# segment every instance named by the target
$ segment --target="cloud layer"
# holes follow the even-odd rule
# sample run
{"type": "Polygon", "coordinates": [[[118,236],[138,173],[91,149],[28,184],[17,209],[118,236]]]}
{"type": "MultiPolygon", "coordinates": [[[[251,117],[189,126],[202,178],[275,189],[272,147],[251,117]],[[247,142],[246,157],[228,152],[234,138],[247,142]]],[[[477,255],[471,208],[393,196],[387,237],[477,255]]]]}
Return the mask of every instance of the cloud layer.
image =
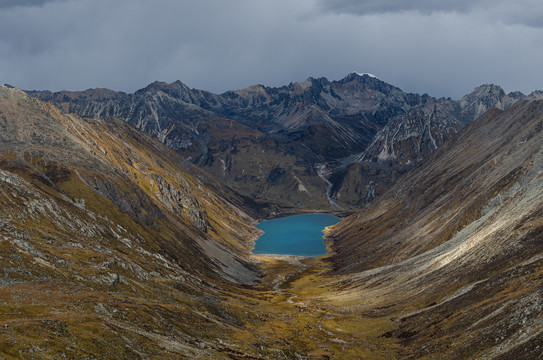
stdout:
{"type": "Polygon", "coordinates": [[[66,1],[64,0],[0,0],[0,9],[4,8],[21,7],[40,7],[46,4],[47,3],[58,1],[66,1]]]}
{"type": "Polygon", "coordinates": [[[448,13],[471,14],[486,21],[498,21],[508,24],[518,24],[527,26],[538,27],[543,26],[543,3],[538,0],[519,0],[515,1],[503,0],[442,0],[438,1],[432,0],[366,0],[362,1],[356,0],[320,0],[319,4],[323,10],[336,13],[352,14],[360,16],[379,14],[394,13],[417,12],[421,14],[430,15],[437,13],[448,13]]]}
{"type": "Polygon", "coordinates": [[[9,1],[0,1],[0,83],[8,83],[27,89],[71,90],[102,87],[131,92],[157,80],[172,82],[178,79],[192,87],[218,92],[245,87],[257,83],[278,87],[293,81],[302,81],[309,76],[339,79],[351,71],[370,72],[406,91],[457,98],[483,83],[497,83],[508,91],[543,89],[543,74],[540,70],[540,61],[543,57],[542,5],[530,0],[509,4],[503,0],[455,1],[409,1],[299,0],[295,1],[213,0],[186,1],[170,0],[61,0],[53,1],[9,1]]]}
{"type": "Polygon", "coordinates": [[[324,10],[333,12],[363,15],[389,13],[394,13],[408,11],[417,11],[423,13],[446,12],[454,11],[459,12],[466,12],[473,8],[475,1],[463,0],[443,0],[439,1],[431,0],[414,0],[410,1],[400,0],[367,0],[363,1],[355,0],[322,0],[320,4],[324,10]]]}

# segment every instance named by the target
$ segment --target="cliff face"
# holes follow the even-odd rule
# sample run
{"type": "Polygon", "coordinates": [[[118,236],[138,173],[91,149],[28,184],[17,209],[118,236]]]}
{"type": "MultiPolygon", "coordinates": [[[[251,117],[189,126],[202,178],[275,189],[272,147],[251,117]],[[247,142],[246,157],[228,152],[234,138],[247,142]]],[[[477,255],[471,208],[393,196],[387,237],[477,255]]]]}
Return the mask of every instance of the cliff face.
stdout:
{"type": "Polygon", "coordinates": [[[543,302],[541,289],[543,249],[541,218],[543,183],[541,172],[543,164],[543,101],[521,101],[505,111],[493,109],[462,130],[456,139],[448,142],[432,157],[403,175],[389,191],[365,208],[334,227],[331,236],[335,253],[332,259],[338,271],[345,275],[343,284],[352,297],[363,303],[379,304],[381,316],[396,318],[397,329],[384,334],[402,344],[401,357],[410,358],[536,358],[541,355],[543,302]]]}
{"type": "MultiPolygon", "coordinates": [[[[325,78],[311,79],[278,88],[270,88],[259,85],[219,95],[189,88],[179,81],[170,84],[157,82],[132,94],[119,93],[103,89],[97,89],[80,92],[32,92],[33,96],[57,105],[65,112],[93,118],[118,117],[151,134],[186,158],[238,192],[263,203],[270,201],[286,212],[302,209],[350,209],[367,203],[390,187],[397,177],[439,147],[444,140],[454,136],[464,126],[492,107],[504,109],[525,96],[519,93],[505,94],[501,88],[493,85],[482,85],[460,100],[436,99],[426,95],[409,94],[374,77],[353,73],[338,81],[329,81],[325,78]]],[[[541,96],[534,92],[529,98],[541,96]]]]}

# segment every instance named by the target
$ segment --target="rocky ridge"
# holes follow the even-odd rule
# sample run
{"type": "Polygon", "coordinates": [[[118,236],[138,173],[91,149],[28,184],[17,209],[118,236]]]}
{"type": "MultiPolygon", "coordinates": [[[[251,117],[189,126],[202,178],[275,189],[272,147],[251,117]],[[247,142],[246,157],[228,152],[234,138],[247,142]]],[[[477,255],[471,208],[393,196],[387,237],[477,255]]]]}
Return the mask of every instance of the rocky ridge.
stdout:
{"type": "Polygon", "coordinates": [[[87,117],[115,116],[151,134],[234,189],[251,198],[274,202],[285,209],[298,207],[311,209],[331,207],[324,194],[328,186],[318,175],[315,164],[322,164],[364,150],[378,130],[393,116],[425,103],[430,97],[404,93],[399,89],[367,75],[361,76],[353,73],[340,81],[329,82],[326,78],[311,79],[279,88],[270,88],[259,85],[218,95],[190,88],[178,81],[170,84],[156,82],[133,94],[117,93],[101,89],[78,92],[31,92],[31,95],[55,104],[65,112],[87,117]]]}
{"type": "Polygon", "coordinates": [[[391,118],[387,124],[376,133],[371,144],[361,153],[344,158],[332,173],[331,178],[333,185],[332,196],[337,199],[357,206],[361,206],[371,201],[378,195],[386,192],[401,174],[426,158],[435,151],[447,140],[456,137],[461,128],[469,124],[491,108],[506,109],[521,99],[527,99],[534,100],[543,99],[543,93],[537,91],[527,95],[517,92],[507,94],[497,85],[481,85],[458,101],[447,99],[431,99],[426,105],[412,109],[403,114],[391,118]]]}

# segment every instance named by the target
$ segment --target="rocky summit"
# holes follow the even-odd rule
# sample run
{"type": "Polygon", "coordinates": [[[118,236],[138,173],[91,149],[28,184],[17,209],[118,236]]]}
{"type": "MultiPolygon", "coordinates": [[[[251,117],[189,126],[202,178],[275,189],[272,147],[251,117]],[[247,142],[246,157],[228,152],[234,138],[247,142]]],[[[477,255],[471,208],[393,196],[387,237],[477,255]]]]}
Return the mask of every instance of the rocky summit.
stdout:
{"type": "Polygon", "coordinates": [[[457,101],[407,93],[370,75],[353,73],[338,82],[311,78],[279,88],[257,86],[218,95],[189,88],[181,83],[154,83],[132,95],[99,88],[82,92],[26,92],[0,85],[0,354],[5,359],[446,359],[539,359],[543,357],[543,220],[543,93],[506,93],[496,85],[484,85],[457,101]],[[254,227],[259,219],[311,210],[350,213],[342,221],[324,230],[327,254],[320,257],[257,255],[250,253],[261,231],[254,227]]]}

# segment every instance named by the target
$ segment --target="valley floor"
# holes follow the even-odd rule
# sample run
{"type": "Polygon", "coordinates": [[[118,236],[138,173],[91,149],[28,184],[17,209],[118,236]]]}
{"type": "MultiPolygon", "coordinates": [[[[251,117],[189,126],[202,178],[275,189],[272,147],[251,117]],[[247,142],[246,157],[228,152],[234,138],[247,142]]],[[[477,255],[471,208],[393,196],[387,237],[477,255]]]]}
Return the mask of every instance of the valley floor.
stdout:
{"type": "Polygon", "coordinates": [[[223,349],[230,358],[311,359],[535,359],[543,357],[543,290],[540,286],[543,275],[543,256],[537,255],[524,262],[496,271],[490,275],[481,272],[477,278],[458,278],[457,282],[446,282],[437,286],[436,279],[413,287],[411,281],[426,281],[418,266],[402,266],[392,271],[390,266],[343,276],[332,269],[327,256],[316,258],[271,255],[256,257],[265,274],[259,286],[246,289],[241,296],[227,299],[233,307],[248,303],[251,307],[245,308],[244,325],[232,332],[229,342],[223,349]]]}
{"type": "Polygon", "coordinates": [[[239,359],[357,359],[390,359],[395,357],[397,345],[386,335],[394,326],[390,319],[376,315],[373,311],[359,312],[360,304],[343,298],[338,284],[327,274],[330,270],[329,265],[320,258],[271,255],[254,256],[265,274],[259,286],[245,286],[222,290],[210,295],[194,294],[192,299],[177,298],[175,294],[156,293],[155,301],[151,301],[152,286],[137,294],[123,288],[116,292],[102,291],[75,284],[43,281],[5,285],[0,287],[2,302],[0,306],[0,354],[2,359],[80,358],[91,359],[162,359],[166,358],[239,359]]]}
{"type": "Polygon", "coordinates": [[[447,290],[431,291],[413,296],[407,292],[395,292],[395,286],[402,286],[401,276],[393,278],[369,273],[363,286],[352,283],[355,278],[335,273],[326,257],[314,258],[273,255],[253,255],[254,259],[264,272],[259,285],[221,285],[205,284],[208,293],[191,290],[180,282],[160,279],[143,285],[136,292],[120,284],[115,291],[106,291],[71,283],[47,281],[6,284],[0,286],[0,353],[2,359],[49,359],[66,358],[89,359],[222,359],[514,359],[508,353],[525,355],[524,359],[535,359],[542,352],[541,291],[533,288],[543,276],[543,258],[539,257],[505,274],[507,281],[500,280],[501,276],[490,277],[459,289],[451,285],[447,290]]]}
{"type": "Polygon", "coordinates": [[[350,359],[394,359],[398,345],[385,335],[394,326],[388,318],[376,316],[370,311],[365,313],[358,310],[361,304],[351,301],[344,297],[336,276],[328,275],[331,269],[328,263],[319,258],[272,255],[257,257],[265,273],[261,286],[247,292],[247,301],[254,303],[252,317],[246,324],[246,328],[233,334],[231,342],[241,359],[256,351],[255,358],[262,356],[273,358],[350,359]]]}

